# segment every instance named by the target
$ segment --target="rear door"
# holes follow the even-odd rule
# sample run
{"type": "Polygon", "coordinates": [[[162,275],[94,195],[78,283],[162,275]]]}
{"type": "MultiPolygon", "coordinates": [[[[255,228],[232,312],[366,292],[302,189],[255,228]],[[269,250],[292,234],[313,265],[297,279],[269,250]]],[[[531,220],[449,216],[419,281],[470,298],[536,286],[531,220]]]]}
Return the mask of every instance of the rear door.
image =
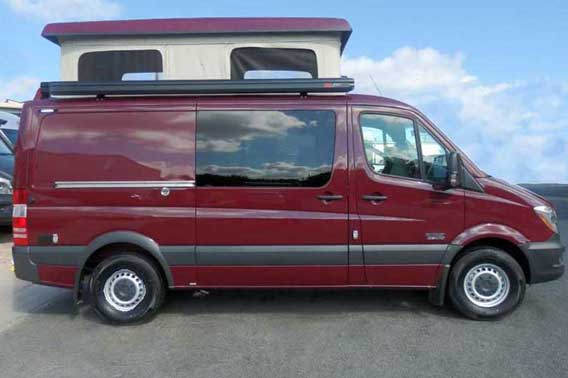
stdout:
{"type": "Polygon", "coordinates": [[[199,286],[263,286],[340,285],[346,283],[348,266],[347,225],[348,217],[346,111],[345,99],[313,100],[287,97],[278,99],[240,97],[231,99],[205,99],[198,102],[196,149],[197,243],[198,282],[199,286]]]}
{"type": "Polygon", "coordinates": [[[409,111],[387,108],[368,108],[360,107],[353,110],[353,167],[351,179],[353,194],[359,219],[367,282],[373,285],[430,287],[436,284],[442,258],[449,244],[464,229],[464,192],[460,188],[444,191],[433,190],[432,183],[445,177],[447,169],[446,156],[448,149],[434,130],[427,126],[426,121],[409,111]]]}

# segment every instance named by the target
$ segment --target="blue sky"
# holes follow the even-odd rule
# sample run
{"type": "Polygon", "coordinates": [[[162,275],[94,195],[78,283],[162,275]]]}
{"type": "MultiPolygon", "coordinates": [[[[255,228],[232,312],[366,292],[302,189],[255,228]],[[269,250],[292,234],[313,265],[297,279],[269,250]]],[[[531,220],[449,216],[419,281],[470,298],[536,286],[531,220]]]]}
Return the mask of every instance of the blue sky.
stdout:
{"type": "Polygon", "coordinates": [[[61,20],[120,19],[173,17],[290,16],[326,16],[347,18],[355,29],[344,55],[343,72],[357,78],[357,92],[376,93],[369,76],[374,77],[384,95],[404,100],[420,108],[488,172],[515,182],[568,182],[568,42],[568,2],[555,0],[539,1],[477,1],[473,2],[449,1],[283,1],[186,1],[50,0],[0,0],[1,29],[3,52],[8,58],[0,59],[0,100],[6,97],[24,99],[30,96],[39,81],[58,80],[59,47],[39,37],[45,23],[61,20]]]}

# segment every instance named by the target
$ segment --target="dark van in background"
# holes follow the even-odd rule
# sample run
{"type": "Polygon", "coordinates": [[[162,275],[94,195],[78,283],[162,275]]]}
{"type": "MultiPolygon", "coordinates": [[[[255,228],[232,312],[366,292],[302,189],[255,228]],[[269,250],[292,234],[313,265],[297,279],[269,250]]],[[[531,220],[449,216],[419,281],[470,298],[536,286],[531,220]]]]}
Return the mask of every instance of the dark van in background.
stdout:
{"type": "Polygon", "coordinates": [[[0,133],[0,226],[10,226],[12,221],[12,197],[13,193],[12,188],[12,183],[14,167],[14,154],[12,145],[8,139],[4,135],[0,133]]]}
{"type": "Polygon", "coordinates": [[[75,289],[79,298],[86,289],[98,314],[114,322],[134,322],[158,310],[168,289],[227,288],[337,288],[342,287],[407,288],[428,291],[431,302],[441,306],[447,297],[462,314],[474,319],[496,319],[513,311],[523,301],[526,285],[555,280],[564,273],[564,249],[558,233],[556,211],[548,201],[526,189],[486,175],[417,109],[398,101],[380,97],[347,94],[354,86],[349,78],[347,79],[218,80],[99,83],[64,82],[43,84],[35,100],[25,104],[17,143],[14,184],[13,255],[17,277],[37,283],[75,289]]]}

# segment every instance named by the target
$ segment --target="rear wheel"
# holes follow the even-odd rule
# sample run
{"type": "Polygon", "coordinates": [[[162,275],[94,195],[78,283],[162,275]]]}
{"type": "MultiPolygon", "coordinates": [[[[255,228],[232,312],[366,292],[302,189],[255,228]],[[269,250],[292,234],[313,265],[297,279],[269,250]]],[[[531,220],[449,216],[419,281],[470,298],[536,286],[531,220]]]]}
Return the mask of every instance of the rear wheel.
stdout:
{"type": "Polygon", "coordinates": [[[158,309],[163,302],[165,294],[165,287],[158,269],[152,261],[142,256],[129,253],[119,253],[104,260],[94,269],[90,282],[90,292],[96,313],[107,321],[118,323],[127,323],[139,321],[148,317],[158,309]]]}
{"type": "Polygon", "coordinates": [[[467,317],[478,320],[488,320],[501,318],[514,310],[523,301],[526,285],[525,276],[521,267],[514,258],[501,249],[487,246],[476,248],[468,252],[456,262],[451,272],[448,290],[450,298],[454,306],[467,317]]]}

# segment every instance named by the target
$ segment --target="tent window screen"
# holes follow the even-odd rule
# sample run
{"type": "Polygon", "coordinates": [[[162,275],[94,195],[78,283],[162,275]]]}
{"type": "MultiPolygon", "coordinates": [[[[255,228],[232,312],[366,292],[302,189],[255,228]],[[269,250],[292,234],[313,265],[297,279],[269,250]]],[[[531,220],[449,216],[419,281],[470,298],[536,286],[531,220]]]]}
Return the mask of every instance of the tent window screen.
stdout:
{"type": "Polygon", "coordinates": [[[78,75],[79,81],[92,81],[96,82],[105,81],[122,81],[125,75],[136,73],[153,74],[157,74],[163,72],[163,66],[161,53],[156,50],[130,50],[126,51],[109,51],[91,52],[83,54],[79,59],[78,68],[78,75]]]}
{"type": "Polygon", "coordinates": [[[234,49],[231,54],[231,80],[240,80],[248,78],[318,78],[317,61],[316,55],[314,51],[307,49],[275,48],[268,48],[249,47],[234,49]]]}

